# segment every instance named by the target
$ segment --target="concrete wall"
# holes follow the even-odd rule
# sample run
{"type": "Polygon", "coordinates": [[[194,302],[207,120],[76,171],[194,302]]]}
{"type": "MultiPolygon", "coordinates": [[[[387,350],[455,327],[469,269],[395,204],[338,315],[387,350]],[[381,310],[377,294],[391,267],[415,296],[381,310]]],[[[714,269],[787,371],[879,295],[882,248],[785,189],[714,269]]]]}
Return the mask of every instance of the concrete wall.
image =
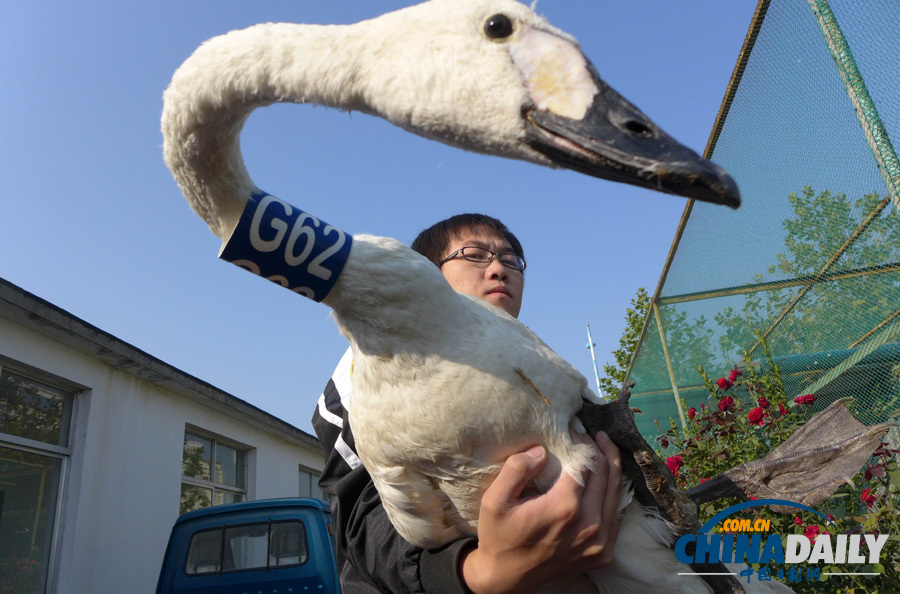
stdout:
{"type": "Polygon", "coordinates": [[[170,390],[161,382],[146,381],[128,372],[127,365],[113,366],[90,353],[65,345],[30,328],[0,317],[0,357],[36,369],[81,388],[76,396],[70,438],[71,456],[67,464],[56,548],[56,563],[51,590],[61,594],[95,592],[153,592],[169,531],[179,512],[183,435],[188,424],[251,447],[248,457],[248,499],[298,496],[300,465],[321,470],[324,458],[314,441],[300,431],[279,431],[279,423],[257,410],[246,414],[240,406],[230,406],[227,395],[212,399],[203,394],[192,395],[188,389],[170,390]]]}

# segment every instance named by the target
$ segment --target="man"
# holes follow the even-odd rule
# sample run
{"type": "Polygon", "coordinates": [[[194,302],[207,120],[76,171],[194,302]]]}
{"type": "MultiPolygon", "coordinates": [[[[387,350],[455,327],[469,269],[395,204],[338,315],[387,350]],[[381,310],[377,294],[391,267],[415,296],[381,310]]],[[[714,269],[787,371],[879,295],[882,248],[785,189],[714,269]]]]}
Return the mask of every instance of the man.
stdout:
{"type": "MultiPolygon", "coordinates": [[[[621,462],[617,448],[601,433],[595,441],[600,450],[597,472],[588,474],[584,488],[565,473],[545,495],[524,498],[521,492],[547,461],[546,449],[539,445],[510,457],[482,499],[477,538],[460,540],[437,550],[423,550],[408,543],[392,527],[368,473],[356,455],[349,417],[352,360],[348,349],[328,383],[313,416],[313,424],[327,457],[319,487],[330,495],[338,545],[338,562],[343,592],[458,593],[530,592],[559,577],[576,575],[610,564],[621,518],[615,512],[621,492],[621,462]]],[[[486,301],[516,318],[522,305],[525,263],[520,242],[499,220],[480,214],[463,214],[442,221],[420,233],[411,247],[437,265],[453,289],[486,301]]]]}

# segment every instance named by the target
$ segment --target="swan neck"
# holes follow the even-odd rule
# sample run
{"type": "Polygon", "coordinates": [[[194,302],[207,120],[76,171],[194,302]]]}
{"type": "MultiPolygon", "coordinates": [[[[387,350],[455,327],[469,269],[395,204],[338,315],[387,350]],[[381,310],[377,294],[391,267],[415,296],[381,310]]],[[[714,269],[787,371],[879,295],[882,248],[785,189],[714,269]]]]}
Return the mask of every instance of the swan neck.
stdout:
{"type": "Polygon", "coordinates": [[[242,128],[254,109],[276,103],[312,103],[349,110],[369,111],[359,97],[359,59],[363,45],[359,35],[350,35],[355,25],[327,26],[269,23],[226,34],[207,41],[179,68],[165,94],[162,122],[165,160],[192,207],[224,241],[239,219],[249,196],[259,191],[244,166],[239,139],[242,128]]]}

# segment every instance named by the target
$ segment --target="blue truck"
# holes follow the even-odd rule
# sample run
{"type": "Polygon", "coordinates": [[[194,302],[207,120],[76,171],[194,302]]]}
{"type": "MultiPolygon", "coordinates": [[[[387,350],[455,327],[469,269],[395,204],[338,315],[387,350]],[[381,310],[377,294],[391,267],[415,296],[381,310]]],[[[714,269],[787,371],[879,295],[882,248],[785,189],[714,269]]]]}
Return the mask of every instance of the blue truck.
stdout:
{"type": "Polygon", "coordinates": [[[189,512],[178,518],[172,530],[157,585],[156,594],[193,594],[298,593],[339,594],[340,590],[335,558],[335,546],[329,505],[318,500],[303,498],[291,498],[254,501],[217,506],[189,512]]]}

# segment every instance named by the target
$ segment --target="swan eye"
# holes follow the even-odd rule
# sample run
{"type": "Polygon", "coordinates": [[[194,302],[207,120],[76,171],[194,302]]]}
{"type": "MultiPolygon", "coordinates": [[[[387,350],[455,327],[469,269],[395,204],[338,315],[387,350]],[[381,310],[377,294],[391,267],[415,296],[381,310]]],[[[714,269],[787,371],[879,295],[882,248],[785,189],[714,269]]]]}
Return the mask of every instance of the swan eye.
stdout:
{"type": "Polygon", "coordinates": [[[484,28],[485,34],[492,39],[500,39],[508,37],[513,33],[513,25],[510,19],[506,16],[502,14],[497,14],[488,18],[485,23],[484,28]]]}

